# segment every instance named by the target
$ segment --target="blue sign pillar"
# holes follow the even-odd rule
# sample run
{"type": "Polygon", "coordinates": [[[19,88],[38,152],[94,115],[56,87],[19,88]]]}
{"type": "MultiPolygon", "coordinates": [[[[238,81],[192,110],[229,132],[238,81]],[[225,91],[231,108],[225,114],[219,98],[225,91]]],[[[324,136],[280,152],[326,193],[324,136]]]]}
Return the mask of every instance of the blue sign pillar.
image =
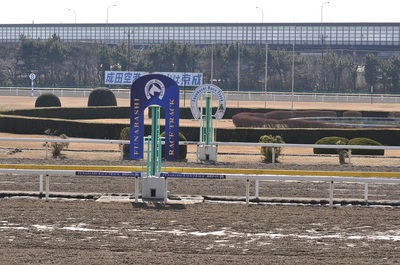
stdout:
{"type": "Polygon", "coordinates": [[[161,106],[165,112],[165,158],[168,160],[174,160],[179,159],[179,87],[174,80],[166,76],[158,74],[151,74],[140,77],[132,84],[131,89],[130,127],[130,159],[142,159],[144,151],[144,110],[151,105],[156,105],[161,106]]]}

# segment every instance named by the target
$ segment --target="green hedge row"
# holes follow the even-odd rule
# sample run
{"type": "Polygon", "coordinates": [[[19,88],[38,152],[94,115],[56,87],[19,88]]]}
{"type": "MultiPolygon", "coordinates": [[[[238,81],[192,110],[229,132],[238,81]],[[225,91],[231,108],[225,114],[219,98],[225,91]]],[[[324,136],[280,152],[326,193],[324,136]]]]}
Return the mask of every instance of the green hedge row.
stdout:
{"type": "MultiPolygon", "coordinates": [[[[67,108],[41,108],[4,111],[0,112],[0,131],[5,132],[21,134],[44,134],[44,131],[48,129],[57,130],[71,137],[79,137],[103,139],[118,139],[121,131],[127,124],[116,123],[108,124],[93,122],[87,122],[79,121],[80,119],[123,118],[129,118],[129,107],[101,107],[67,108]]],[[[312,144],[324,137],[333,135],[350,139],[360,137],[374,139],[385,145],[400,146],[400,129],[368,128],[351,129],[347,128],[306,128],[300,129],[296,128],[292,129],[286,128],[236,128],[232,129],[217,129],[216,140],[226,142],[257,142],[262,135],[280,135],[286,143],[305,143],[312,144]]],[[[190,141],[199,141],[199,127],[180,127],[180,132],[190,141]]],[[[250,111],[259,112],[259,109],[232,108],[227,110],[226,117],[236,112],[250,111]]],[[[192,118],[190,108],[181,108],[180,115],[181,118],[192,118]]],[[[388,112],[370,112],[367,116],[380,116],[388,115],[388,112]]],[[[150,134],[150,126],[145,126],[145,135],[150,134]]]]}
{"type": "Polygon", "coordinates": [[[275,128],[328,128],[337,127],[333,124],[325,123],[324,122],[312,121],[300,119],[292,119],[290,118],[303,117],[337,117],[335,112],[331,111],[273,111],[266,113],[260,113],[242,112],[237,114],[232,117],[232,121],[235,127],[252,127],[275,128]]]}
{"type": "Polygon", "coordinates": [[[334,135],[339,137],[343,137],[349,139],[361,137],[373,139],[385,145],[396,146],[400,146],[400,129],[389,129],[362,128],[358,129],[338,128],[292,128],[294,129],[286,128],[255,128],[251,129],[245,128],[238,128],[234,129],[217,129],[217,141],[232,142],[257,142],[261,135],[280,135],[286,143],[307,144],[313,144],[320,139],[326,137],[334,135]]]}
{"type": "MultiPolygon", "coordinates": [[[[275,111],[282,111],[278,109],[253,108],[227,108],[223,117],[223,119],[231,119],[235,115],[242,112],[259,113],[267,113],[275,111]]],[[[385,111],[360,111],[362,117],[376,117],[385,118],[393,115],[393,113],[385,111]]],[[[192,119],[193,117],[191,113],[190,106],[182,107],[181,105],[180,110],[180,118],[187,119],[192,119]]],[[[347,110],[335,110],[337,117],[347,116],[347,110]]],[[[165,112],[161,108],[160,117],[165,118],[165,112]]],[[[305,112],[310,111],[315,112],[315,110],[301,110],[305,112]]],[[[216,113],[216,108],[213,108],[212,113],[216,113]]],[[[318,110],[321,111],[333,111],[331,110],[318,110]]]]}
{"type": "Polygon", "coordinates": [[[65,134],[70,137],[78,137],[104,139],[118,139],[121,131],[127,124],[110,124],[91,122],[83,122],[75,120],[58,119],[48,118],[40,118],[4,115],[0,115],[0,131],[4,132],[20,134],[44,134],[44,131],[48,129],[54,130],[58,130],[60,134],[65,134]]]}
{"type": "MultiPolygon", "coordinates": [[[[338,144],[343,145],[353,145],[374,146],[382,146],[381,143],[372,139],[359,137],[358,138],[354,138],[350,140],[346,138],[333,136],[331,137],[325,137],[317,141],[316,144],[323,145],[333,145],[333,146],[338,144]]],[[[351,154],[358,155],[384,155],[385,149],[353,149],[351,154]]],[[[313,150],[314,154],[337,154],[339,150],[338,149],[322,148],[314,148],[313,150]]],[[[341,149],[347,152],[349,149],[341,149]]]]}
{"type": "MultiPolygon", "coordinates": [[[[112,107],[88,107],[82,108],[62,107],[23,109],[5,111],[1,111],[0,114],[33,117],[52,118],[75,119],[87,119],[110,118],[129,118],[130,114],[130,107],[112,107]]],[[[228,108],[225,113],[223,119],[231,119],[235,115],[242,112],[261,113],[266,113],[280,110],[271,109],[233,108],[228,108]]],[[[392,112],[365,111],[361,112],[363,117],[384,117],[393,116],[392,112]]],[[[180,108],[180,118],[185,119],[192,119],[193,117],[189,106],[180,108]]],[[[336,111],[338,117],[342,117],[346,111],[336,111]]],[[[165,118],[165,114],[162,108],[161,111],[161,118],[165,118]]],[[[213,109],[213,113],[217,110],[213,109]]],[[[148,115],[150,116],[150,111],[148,115]]]]}
{"type": "Polygon", "coordinates": [[[129,107],[87,107],[83,108],[61,107],[51,107],[49,108],[21,109],[5,111],[0,112],[0,114],[9,115],[23,116],[28,117],[51,118],[56,118],[73,120],[84,119],[96,119],[107,118],[111,119],[116,118],[130,118],[130,112],[129,107]]]}
{"type": "MultiPolygon", "coordinates": [[[[373,139],[385,145],[400,146],[400,129],[364,128],[357,129],[339,128],[328,128],[330,129],[318,128],[290,129],[260,128],[235,128],[233,129],[217,129],[216,140],[224,142],[257,142],[262,135],[280,135],[286,143],[297,143],[312,144],[322,138],[333,135],[350,139],[360,137],[373,139]]],[[[4,132],[22,134],[43,134],[46,129],[58,130],[70,137],[78,137],[104,139],[119,139],[119,135],[123,128],[128,126],[127,124],[117,123],[108,123],[86,122],[75,120],[71,120],[48,118],[38,118],[17,116],[5,115],[0,115],[0,131],[4,132]]],[[[190,141],[199,141],[199,127],[180,127],[180,132],[190,141]]],[[[151,130],[150,125],[145,126],[145,135],[150,134],[151,130]]]]}

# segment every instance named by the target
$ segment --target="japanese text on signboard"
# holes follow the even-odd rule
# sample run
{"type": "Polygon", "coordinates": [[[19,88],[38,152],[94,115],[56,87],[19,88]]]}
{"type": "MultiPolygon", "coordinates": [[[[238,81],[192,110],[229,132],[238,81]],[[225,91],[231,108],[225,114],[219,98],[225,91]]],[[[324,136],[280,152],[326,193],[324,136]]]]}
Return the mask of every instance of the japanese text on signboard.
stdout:
{"type": "MultiPolygon", "coordinates": [[[[130,71],[105,71],[105,85],[131,85],[137,79],[145,75],[149,74],[148,72],[130,71]]],[[[202,85],[203,81],[203,73],[194,73],[172,72],[157,72],[156,74],[161,74],[167,76],[172,79],[180,86],[198,86],[202,85]]]]}

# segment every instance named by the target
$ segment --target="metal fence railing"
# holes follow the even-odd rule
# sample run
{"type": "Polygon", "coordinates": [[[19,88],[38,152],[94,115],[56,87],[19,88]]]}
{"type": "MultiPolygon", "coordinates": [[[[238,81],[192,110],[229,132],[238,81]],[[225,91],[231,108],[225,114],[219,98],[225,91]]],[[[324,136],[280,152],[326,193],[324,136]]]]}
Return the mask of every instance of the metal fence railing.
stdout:
{"type": "MultiPolygon", "coordinates": [[[[304,93],[294,92],[293,94],[289,92],[264,92],[234,91],[224,91],[227,100],[234,101],[284,101],[288,102],[292,101],[297,102],[325,102],[330,103],[334,102],[349,103],[380,103],[395,104],[400,103],[400,95],[394,94],[361,94],[339,93],[304,93]]],[[[46,92],[50,92],[62,97],[88,97],[90,93],[94,88],[34,88],[33,94],[36,96],[46,92]]],[[[32,88],[26,87],[0,87],[0,95],[7,96],[32,96],[32,88]]],[[[130,98],[130,88],[111,88],[117,98],[130,98]]],[[[190,99],[193,91],[188,89],[185,90],[181,89],[181,99],[190,99]]]]}

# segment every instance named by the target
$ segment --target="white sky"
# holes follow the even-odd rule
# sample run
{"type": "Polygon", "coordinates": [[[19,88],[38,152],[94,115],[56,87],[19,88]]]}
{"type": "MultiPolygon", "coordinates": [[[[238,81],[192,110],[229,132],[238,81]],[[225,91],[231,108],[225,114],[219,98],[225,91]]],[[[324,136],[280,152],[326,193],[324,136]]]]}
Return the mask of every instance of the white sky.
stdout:
{"type": "Polygon", "coordinates": [[[192,23],[224,22],[231,23],[262,22],[262,17],[264,22],[321,22],[321,14],[324,22],[400,22],[400,0],[333,0],[326,4],[324,0],[199,0],[195,1],[185,0],[146,0],[142,1],[130,0],[69,0],[65,1],[55,0],[3,0],[0,6],[0,24],[45,23],[74,23],[76,14],[76,23],[106,23],[108,14],[108,23],[172,23],[187,22],[192,23]]]}

